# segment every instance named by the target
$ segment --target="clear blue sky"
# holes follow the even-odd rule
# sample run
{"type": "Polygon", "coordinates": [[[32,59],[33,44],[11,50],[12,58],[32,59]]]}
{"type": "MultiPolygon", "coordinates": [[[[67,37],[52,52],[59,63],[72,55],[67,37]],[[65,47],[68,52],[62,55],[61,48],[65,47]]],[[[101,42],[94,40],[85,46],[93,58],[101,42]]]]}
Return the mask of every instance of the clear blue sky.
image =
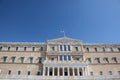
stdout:
{"type": "Polygon", "coordinates": [[[13,41],[17,42],[20,41],[31,42],[42,42],[47,40],[56,38],[63,37],[63,34],[59,32],[63,29],[66,33],[67,37],[69,37],[82,40],[84,42],[109,43],[113,42],[114,43],[120,43],[120,0],[0,0],[0,42],[6,41],[9,42],[13,41]]]}

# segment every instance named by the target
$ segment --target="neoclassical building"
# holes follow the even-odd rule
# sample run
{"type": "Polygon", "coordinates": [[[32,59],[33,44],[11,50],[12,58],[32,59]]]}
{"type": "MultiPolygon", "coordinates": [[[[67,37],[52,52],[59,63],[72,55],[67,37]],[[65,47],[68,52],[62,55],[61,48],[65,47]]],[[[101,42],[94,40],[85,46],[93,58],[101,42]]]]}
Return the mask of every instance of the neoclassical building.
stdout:
{"type": "Polygon", "coordinates": [[[66,37],[62,37],[62,38],[53,39],[43,43],[39,42],[0,42],[0,80],[120,80],[120,44],[109,44],[89,43],[85,43],[79,40],[74,39],[66,37]]]}

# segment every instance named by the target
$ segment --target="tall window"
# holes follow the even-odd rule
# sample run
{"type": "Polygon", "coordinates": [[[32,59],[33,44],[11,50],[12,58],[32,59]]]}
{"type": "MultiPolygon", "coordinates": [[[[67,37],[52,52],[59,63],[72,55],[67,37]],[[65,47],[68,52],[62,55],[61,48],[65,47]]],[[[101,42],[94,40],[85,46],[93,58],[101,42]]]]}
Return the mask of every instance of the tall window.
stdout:
{"type": "Polygon", "coordinates": [[[30,71],[29,72],[28,70],[27,75],[30,75],[30,71]]]}
{"type": "Polygon", "coordinates": [[[109,61],[107,57],[103,59],[106,63],[109,63],[109,61]]]}
{"type": "Polygon", "coordinates": [[[10,51],[10,45],[8,48],[8,51],[10,51]]]}
{"type": "Polygon", "coordinates": [[[93,76],[93,72],[91,70],[90,75],[93,76]]]}
{"type": "Polygon", "coordinates": [[[99,74],[102,75],[103,75],[103,72],[101,70],[99,74]]]}
{"type": "Polygon", "coordinates": [[[3,62],[6,62],[7,58],[7,56],[4,56],[3,58],[3,62]]]}
{"type": "Polygon", "coordinates": [[[32,47],[32,51],[35,51],[35,47],[32,47]]]}
{"type": "Polygon", "coordinates": [[[28,50],[27,49],[27,47],[24,47],[24,51],[28,50]]]}
{"type": "Polygon", "coordinates": [[[71,55],[68,55],[68,60],[71,60],[71,55]]]}
{"type": "Polygon", "coordinates": [[[15,57],[11,57],[11,60],[14,64],[15,61],[15,57]]]}
{"type": "Polygon", "coordinates": [[[118,58],[114,57],[111,59],[116,63],[117,63],[117,59],[118,58]]]}
{"type": "Polygon", "coordinates": [[[64,51],[68,50],[66,49],[66,45],[64,45],[64,51]]]}
{"type": "Polygon", "coordinates": [[[52,56],[51,61],[54,61],[54,57],[53,58],[52,56]]]}
{"type": "Polygon", "coordinates": [[[40,51],[43,51],[43,47],[42,48],[41,46],[40,51]]]}
{"type": "Polygon", "coordinates": [[[42,63],[42,57],[37,58],[39,59],[39,62],[37,63],[42,63]]]}
{"type": "Polygon", "coordinates": [[[103,46],[103,52],[105,52],[105,48],[103,46]]]}
{"type": "Polygon", "coordinates": [[[109,75],[112,75],[112,71],[109,71],[109,75]]]}
{"type": "Polygon", "coordinates": [[[94,48],[96,53],[97,52],[98,52],[97,48],[94,48]]]}
{"type": "Polygon", "coordinates": [[[21,71],[18,71],[18,75],[21,75],[21,71]]]}
{"type": "Polygon", "coordinates": [[[19,47],[16,47],[16,51],[18,51],[19,47]]]}
{"type": "Polygon", "coordinates": [[[100,58],[96,58],[96,62],[99,63],[100,63],[100,58]]]}
{"type": "Polygon", "coordinates": [[[62,45],[60,45],[60,51],[62,51],[62,45]]]}
{"type": "Polygon", "coordinates": [[[67,60],[67,55],[64,55],[64,60],[67,60]]]}
{"type": "Polygon", "coordinates": [[[62,57],[62,55],[59,56],[61,61],[63,60],[62,57]]]}
{"type": "Polygon", "coordinates": [[[0,46],[0,52],[2,50],[2,46],[0,46]]]}
{"type": "Polygon", "coordinates": [[[89,48],[86,48],[87,52],[89,52],[89,48]]]}
{"type": "Polygon", "coordinates": [[[32,62],[33,64],[33,57],[30,57],[29,59],[31,64],[32,62]]]}
{"type": "Polygon", "coordinates": [[[11,70],[8,70],[8,75],[11,75],[11,70]]]}
{"type": "Polygon", "coordinates": [[[113,48],[111,46],[110,51],[113,52],[113,48]]]}
{"type": "Polygon", "coordinates": [[[118,48],[119,53],[120,52],[120,48],[118,48]]]}
{"type": "Polygon", "coordinates": [[[71,51],[70,45],[68,45],[68,51],[71,51]]]}
{"type": "Polygon", "coordinates": [[[78,51],[78,47],[75,47],[75,50],[78,51]]]}
{"type": "Polygon", "coordinates": [[[24,61],[24,57],[21,57],[20,60],[22,64],[24,61]]]}

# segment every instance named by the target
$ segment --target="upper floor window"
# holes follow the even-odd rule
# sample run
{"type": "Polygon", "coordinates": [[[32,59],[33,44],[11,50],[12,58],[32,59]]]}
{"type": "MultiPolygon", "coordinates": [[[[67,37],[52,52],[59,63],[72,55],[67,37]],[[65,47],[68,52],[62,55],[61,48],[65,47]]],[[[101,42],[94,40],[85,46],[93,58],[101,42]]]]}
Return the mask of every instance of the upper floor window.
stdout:
{"type": "Polygon", "coordinates": [[[60,51],[62,51],[62,45],[60,45],[60,51]]]}
{"type": "Polygon", "coordinates": [[[21,75],[21,71],[18,71],[18,75],[21,75]]]}
{"type": "Polygon", "coordinates": [[[90,75],[93,76],[93,72],[91,70],[90,75]]]}
{"type": "Polygon", "coordinates": [[[19,47],[16,47],[16,51],[18,51],[19,47]]]}
{"type": "Polygon", "coordinates": [[[51,47],[51,50],[54,51],[55,49],[55,47],[51,47]]]}
{"type": "Polygon", "coordinates": [[[33,57],[30,57],[29,59],[31,64],[32,62],[33,64],[33,57]]]}
{"type": "Polygon", "coordinates": [[[78,47],[75,47],[75,50],[78,51],[78,47]]]}
{"type": "Polygon", "coordinates": [[[100,63],[100,58],[96,58],[96,62],[99,63],[100,63]]]}
{"type": "Polygon", "coordinates": [[[87,52],[89,52],[89,48],[86,48],[87,52]]]}
{"type": "Polygon", "coordinates": [[[35,51],[35,47],[32,47],[32,51],[35,51]]]}
{"type": "Polygon", "coordinates": [[[27,49],[27,47],[24,47],[24,51],[28,50],[27,49]]]}
{"type": "Polygon", "coordinates": [[[38,70],[37,75],[40,75],[40,71],[39,72],[38,70]]]}
{"type": "Polygon", "coordinates": [[[112,75],[112,71],[109,71],[109,75],[112,75]]]}
{"type": "Polygon", "coordinates": [[[62,61],[62,55],[59,56],[61,61],[62,61]]]}
{"type": "Polygon", "coordinates": [[[39,59],[39,62],[37,63],[42,63],[42,57],[37,58],[39,59]]]}
{"type": "Polygon", "coordinates": [[[119,53],[120,52],[120,48],[118,48],[119,53]]]}
{"type": "Polygon", "coordinates": [[[118,71],[118,75],[120,75],[120,71],[118,71]]]}
{"type": "Polygon", "coordinates": [[[80,59],[81,58],[77,57],[76,60],[79,61],[80,59]]]}
{"type": "Polygon", "coordinates": [[[103,46],[103,52],[105,52],[105,48],[103,46]]]}
{"type": "Polygon", "coordinates": [[[6,62],[7,58],[7,56],[4,56],[3,58],[3,62],[6,62]]]}
{"type": "Polygon", "coordinates": [[[42,48],[41,46],[40,51],[43,51],[43,47],[42,48]]]}
{"type": "Polygon", "coordinates": [[[114,57],[111,59],[116,63],[117,63],[117,59],[118,58],[114,57]]]}
{"type": "Polygon", "coordinates": [[[103,75],[103,72],[101,70],[99,74],[102,75],[103,75]]]}
{"type": "Polygon", "coordinates": [[[67,56],[65,54],[64,56],[64,60],[67,60],[67,56]]]}
{"type": "Polygon", "coordinates": [[[91,63],[91,58],[87,58],[87,62],[90,63],[91,63]]]}
{"type": "Polygon", "coordinates": [[[11,70],[8,70],[8,75],[11,75],[11,70]]]}
{"type": "Polygon", "coordinates": [[[66,46],[65,44],[64,47],[64,51],[67,51],[66,46]]]}
{"type": "Polygon", "coordinates": [[[109,61],[107,57],[103,59],[106,63],[109,63],[109,61]]]}
{"type": "Polygon", "coordinates": [[[21,63],[25,62],[24,61],[24,57],[21,57],[20,60],[21,63]]]}
{"type": "Polygon", "coordinates": [[[97,48],[94,48],[96,53],[97,52],[98,52],[97,48]]]}
{"type": "Polygon", "coordinates": [[[71,51],[70,45],[68,45],[68,51],[71,51]]]}
{"type": "Polygon", "coordinates": [[[54,61],[54,58],[52,56],[51,61],[54,61]]]}
{"type": "Polygon", "coordinates": [[[0,52],[2,50],[2,46],[0,46],[0,52]]]}
{"type": "Polygon", "coordinates": [[[15,57],[11,57],[12,62],[14,63],[15,61],[15,57]]]}
{"type": "Polygon", "coordinates": [[[28,70],[27,75],[30,75],[30,71],[29,72],[28,70]]]}
{"type": "Polygon", "coordinates": [[[10,51],[10,45],[8,48],[8,51],[10,51]]]}
{"type": "Polygon", "coordinates": [[[68,55],[68,60],[71,60],[71,55],[68,55]]]}
{"type": "Polygon", "coordinates": [[[111,46],[110,51],[113,52],[113,48],[111,46]]]}

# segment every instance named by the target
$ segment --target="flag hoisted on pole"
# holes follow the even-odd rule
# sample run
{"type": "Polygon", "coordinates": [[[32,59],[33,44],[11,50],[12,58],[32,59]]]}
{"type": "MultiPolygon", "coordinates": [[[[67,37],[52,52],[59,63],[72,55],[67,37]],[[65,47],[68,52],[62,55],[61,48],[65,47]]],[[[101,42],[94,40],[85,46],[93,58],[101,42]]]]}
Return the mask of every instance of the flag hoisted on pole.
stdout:
{"type": "Polygon", "coordinates": [[[66,37],[65,31],[61,31],[59,32],[63,33],[64,37],[66,37]]]}

